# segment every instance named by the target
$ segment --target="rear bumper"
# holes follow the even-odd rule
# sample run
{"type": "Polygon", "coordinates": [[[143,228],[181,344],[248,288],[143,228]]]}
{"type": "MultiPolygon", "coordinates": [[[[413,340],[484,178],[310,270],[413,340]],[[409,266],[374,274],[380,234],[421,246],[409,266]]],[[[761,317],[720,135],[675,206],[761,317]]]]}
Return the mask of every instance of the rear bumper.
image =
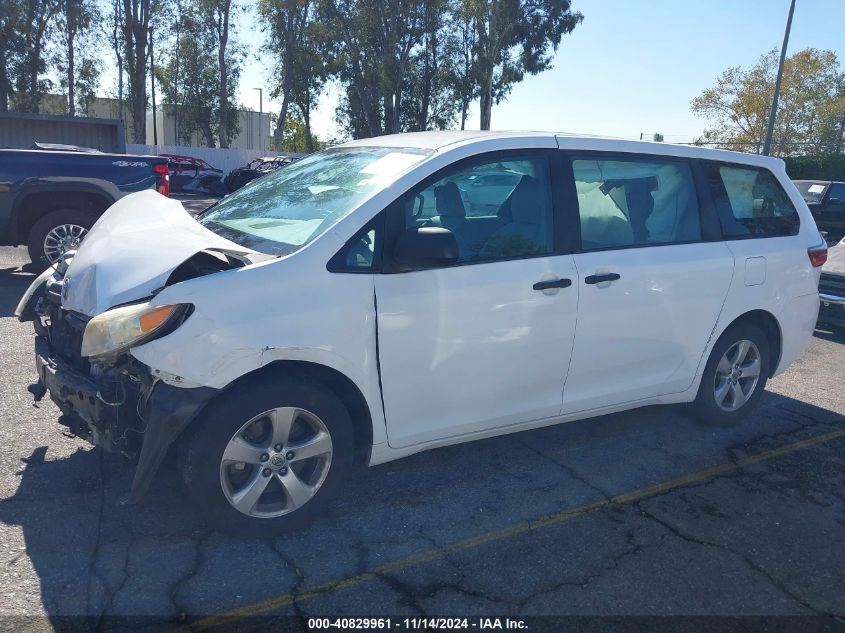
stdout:
{"type": "Polygon", "coordinates": [[[820,305],[818,322],[824,324],[845,327],[845,297],[824,293],[819,293],[820,305]]]}
{"type": "Polygon", "coordinates": [[[107,450],[117,449],[130,453],[140,453],[129,497],[129,503],[135,503],[143,497],[169,448],[174,441],[218,391],[211,388],[178,388],[161,382],[123,372],[117,380],[101,381],[80,371],[52,355],[47,340],[38,334],[35,340],[35,353],[39,384],[34,393],[47,391],[63,414],[61,421],[76,434],[107,450]]]}
{"type": "Polygon", "coordinates": [[[778,316],[782,338],[781,355],[774,375],[778,375],[785,371],[789,366],[804,351],[813,335],[818,317],[820,305],[818,293],[813,293],[797,297],[788,302],[783,310],[778,316]]]}

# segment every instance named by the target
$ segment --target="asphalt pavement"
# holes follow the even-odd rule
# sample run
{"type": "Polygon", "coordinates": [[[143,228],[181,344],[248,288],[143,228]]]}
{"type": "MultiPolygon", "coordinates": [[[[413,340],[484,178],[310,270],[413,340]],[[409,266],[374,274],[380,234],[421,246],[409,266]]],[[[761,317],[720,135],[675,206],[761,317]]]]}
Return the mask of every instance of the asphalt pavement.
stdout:
{"type": "Polygon", "coordinates": [[[649,408],[431,451],[356,473],[334,511],[306,529],[265,540],[238,540],[208,529],[186,497],[173,467],[162,470],[141,506],[124,505],[133,470],[120,457],[94,449],[56,424],[58,410],[47,398],[35,405],[25,387],[34,380],[32,326],[13,319],[14,305],[32,279],[24,248],[1,248],[0,253],[0,547],[0,614],[5,622],[60,625],[68,615],[87,616],[77,622],[92,630],[116,628],[112,616],[147,616],[142,624],[153,629],[189,625],[198,631],[221,622],[250,622],[255,615],[333,616],[506,615],[620,615],[825,616],[834,625],[845,612],[845,403],[842,386],[845,336],[820,330],[801,359],[772,382],[761,406],[739,426],[713,429],[691,421],[681,407],[649,408]]]}

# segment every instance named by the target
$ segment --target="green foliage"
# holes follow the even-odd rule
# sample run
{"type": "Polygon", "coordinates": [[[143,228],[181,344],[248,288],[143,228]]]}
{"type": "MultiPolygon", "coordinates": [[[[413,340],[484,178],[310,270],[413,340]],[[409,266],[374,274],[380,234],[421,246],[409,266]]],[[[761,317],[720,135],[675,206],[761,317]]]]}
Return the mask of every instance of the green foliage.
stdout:
{"type": "MultiPolygon", "coordinates": [[[[208,7],[204,0],[195,0],[181,7],[172,28],[173,40],[168,52],[156,67],[156,76],[163,93],[166,110],[175,117],[179,142],[188,143],[198,132],[207,146],[214,147],[220,142],[220,122],[221,90],[219,59],[220,37],[213,19],[214,7],[208,7]]],[[[239,61],[232,61],[240,52],[227,47],[228,73],[226,88],[228,113],[235,112],[235,103],[240,67],[239,61]]],[[[226,118],[226,140],[238,134],[238,118],[230,114],[226,118]]]]}
{"type": "Polygon", "coordinates": [[[514,84],[521,82],[526,74],[534,75],[551,68],[554,54],[563,36],[570,33],[583,19],[581,12],[571,12],[571,0],[466,0],[466,7],[477,38],[475,46],[476,72],[481,111],[481,130],[490,129],[492,104],[501,102],[510,92],[514,84]]]}
{"type": "Polygon", "coordinates": [[[309,150],[306,127],[304,121],[301,117],[293,115],[288,115],[286,119],[284,139],[284,144],[281,151],[297,153],[302,153],[310,151],[319,151],[327,147],[327,143],[312,135],[311,141],[312,145],[309,150]]]}
{"type": "Polygon", "coordinates": [[[796,156],[784,158],[786,165],[786,171],[791,179],[800,180],[811,180],[818,179],[822,180],[845,181],[845,154],[828,154],[819,156],[796,156]]]}
{"type": "MultiPolygon", "coordinates": [[[[842,151],[842,132],[845,125],[845,77],[834,52],[806,48],[786,59],[771,154],[783,156],[807,153],[817,154],[842,151]]],[[[692,112],[711,120],[712,125],[706,129],[699,142],[739,151],[757,152],[764,141],[773,94],[779,56],[777,49],[762,56],[752,68],[733,67],[726,70],[717,80],[714,86],[704,91],[691,102],[692,112]]]]}

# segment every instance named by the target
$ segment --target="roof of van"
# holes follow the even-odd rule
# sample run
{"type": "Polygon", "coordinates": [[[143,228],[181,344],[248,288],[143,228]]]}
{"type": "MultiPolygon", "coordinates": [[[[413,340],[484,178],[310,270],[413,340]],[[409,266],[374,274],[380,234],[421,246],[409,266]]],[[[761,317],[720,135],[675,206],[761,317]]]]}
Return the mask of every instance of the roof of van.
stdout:
{"type": "Polygon", "coordinates": [[[774,157],[696,146],[595,136],[564,133],[529,131],[428,131],[387,135],[350,141],[343,146],[407,147],[438,151],[453,145],[464,145],[497,139],[530,138],[557,138],[559,146],[563,149],[572,149],[640,153],[700,158],[778,168],[783,168],[783,160],[774,157]]]}

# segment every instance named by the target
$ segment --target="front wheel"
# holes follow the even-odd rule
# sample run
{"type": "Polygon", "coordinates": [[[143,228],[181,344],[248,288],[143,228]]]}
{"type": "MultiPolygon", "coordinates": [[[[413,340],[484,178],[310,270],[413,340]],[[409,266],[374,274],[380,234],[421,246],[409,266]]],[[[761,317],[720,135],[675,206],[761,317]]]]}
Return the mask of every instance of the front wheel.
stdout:
{"type": "Polygon", "coordinates": [[[770,363],[770,349],[767,337],[761,328],[751,323],[738,323],[728,328],[714,345],[704,371],[696,400],[693,405],[693,412],[696,418],[709,425],[735,425],[755,407],[761,397],[766,385],[770,363]]]}
{"type": "Polygon", "coordinates": [[[223,531],[241,536],[268,536],[305,524],[326,510],[336,487],[353,464],[354,441],[350,417],[342,402],[328,390],[303,382],[273,380],[263,377],[236,387],[217,401],[196,421],[188,438],[183,460],[183,475],[191,495],[200,506],[208,522],[223,531]]]}

